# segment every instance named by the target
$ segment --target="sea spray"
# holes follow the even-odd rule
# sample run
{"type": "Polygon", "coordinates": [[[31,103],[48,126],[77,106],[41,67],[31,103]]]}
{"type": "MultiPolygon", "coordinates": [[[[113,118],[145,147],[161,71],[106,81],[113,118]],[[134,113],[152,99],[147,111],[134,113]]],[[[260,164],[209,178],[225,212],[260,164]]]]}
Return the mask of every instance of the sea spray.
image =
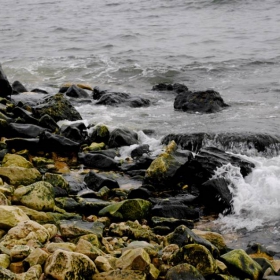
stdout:
{"type": "Polygon", "coordinates": [[[279,220],[280,216],[280,156],[269,159],[265,158],[253,158],[245,157],[253,161],[256,167],[253,170],[247,177],[243,178],[240,172],[240,169],[229,164],[223,166],[217,169],[214,176],[215,178],[222,177],[231,180],[232,183],[229,187],[233,195],[232,205],[233,207],[233,214],[225,216],[221,215],[217,221],[217,223],[221,224],[221,229],[225,231],[244,229],[251,231],[258,227],[262,227],[266,225],[273,225],[279,220]]]}

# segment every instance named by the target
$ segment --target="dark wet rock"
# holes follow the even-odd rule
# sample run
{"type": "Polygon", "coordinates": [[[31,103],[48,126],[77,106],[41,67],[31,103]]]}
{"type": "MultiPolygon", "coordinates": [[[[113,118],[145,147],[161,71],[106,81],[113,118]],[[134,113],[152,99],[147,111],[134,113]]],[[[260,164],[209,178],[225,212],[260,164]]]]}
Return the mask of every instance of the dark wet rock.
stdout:
{"type": "Polygon", "coordinates": [[[43,128],[36,125],[30,124],[11,123],[11,124],[8,125],[4,134],[5,137],[14,138],[18,137],[21,138],[35,138],[37,137],[47,129],[45,128],[43,128]]]}
{"type": "Polygon", "coordinates": [[[81,175],[76,172],[74,173],[76,174],[64,174],[63,176],[68,183],[69,185],[69,191],[68,191],[70,195],[76,195],[83,190],[86,189],[86,185],[84,183],[84,175],[81,175]]]}
{"type": "Polygon", "coordinates": [[[152,216],[156,216],[168,218],[182,219],[197,220],[199,219],[200,215],[199,211],[181,203],[168,200],[161,200],[163,201],[157,204],[152,208],[151,213],[152,216]]]}
{"type": "Polygon", "coordinates": [[[170,134],[164,137],[162,141],[163,144],[167,144],[173,140],[183,149],[189,150],[194,152],[198,152],[202,148],[214,146],[223,150],[229,151],[237,153],[246,154],[250,155],[259,153],[264,155],[273,156],[277,156],[280,152],[280,135],[275,134],[271,134],[252,132],[237,132],[235,133],[195,133],[187,134],[189,133],[179,134],[170,134]]]}
{"type": "Polygon", "coordinates": [[[41,102],[37,103],[37,105],[32,108],[33,115],[37,118],[39,118],[46,114],[50,116],[57,122],[61,120],[65,120],[73,121],[82,120],[82,118],[78,111],[72,105],[63,95],[64,94],[57,94],[53,96],[48,96],[44,98],[41,102]]]}
{"type": "Polygon", "coordinates": [[[98,105],[107,105],[114,106],[125,105],[136,108],[137,107],[146,107],[150,105],[150,100],[144,98],[138,97],[132,97],[130,94],[122,92],[112,92],[105,90],[101,90],[97,87],[95,87],[93,93],[93,99],[95,100],[99,100],[95,103],[98,105]]]}
{"type": "Polygon", "coordinates": [[[194,227],[194,221],[183,218],[183,219],[172,218],[164,217],[153,216],[151,219],[153,227],[162,226],[170,228],[171,231],[174,231],[178,226],[183,225],[189,228],[189,229],[193,229],[194,227]]]}
{"type": "Polygon", "coordinates": [[[87,187],[92,190],[97,191],[101,188],[105,186],[109,188],[109,189],[118,188],[120,187],[117,181],[109,178],[104,175],[99,174],[94,172],[95,171],[91,171],[85,176],[84,180],[86,184],[87,187]]]}
{"type": "Polygon", "coordinates": [[[146,172],[146,169],[141,169],[137,170],[133,170],[127,171],[124,172],[133,178],[141,178],[141,182],[143,180],[146,172]]]}
{"type": "Polygon", "coordinates": [[[205,279],[202,275],[196,268],[191,265],[186,263],[182,263],[182,264],[177,265],[169,269],[166,275],[166,280],[181,280],[186,279],[199,280],[203,280],[205,279]]]}
{"type": "Polygon", "coordinates": [[[2,161],[5,156],[8,152],[8,149],[1,149],[0,152],[0,161],[2,161]]]}
{"type": "Polygon", "coordinates": [[[32,116],[32,113],[24,109],[17,106],[12,110],[13,113],[15,118],[19,117],[20,118],[24,119],[25,122],[29,124],[39,125],[39,121],[32,116]]]}
{"type": "Polygon", "coordinates": [[[107,169],[115,170],[119,169],[119,162],[105,155],[96,153],[89,153],[85,154],[83,153],[79,153],[79,159],[81,163],[88,167],[93,168],[104,169],[109,170],[107,169]]]}
{"type": "Polygon", "coordinates": [[[104,155],[108,157],[113,159],[118,156],[120,156],[119,152],[117,151],[119,150],[112,148],[114,149],[110,149],[95,151],[89,151],[89,153],[94,154],[99,154],[104,155]]]}
{"type": "Polygon", "coordinates": [[[112,203],[108,201],[103,200],[98,198],[88,197],[77,197],[76,200],[79,205],[77,205],[79,206],[75,209],[79,211],[79,213],[86,215],[91,215],[96,214],[105,207],[110,206],[112,203]]]}
{"type": "Polygon", "coordinates": [[[130,199],[138,198],[143,199],[150,200],[148,199],[152,196],[152,192],[144,187],[140,187],[140,188],[130,190],[130,191],[127,198],[130,199]]]}
{"type": "Polygon", "coordinates": [[[232,209],[232,204],[231,204],[233,196],[231,190],[230,192],[229,186],[231,185],[232,189],[234,186],[230,181],[223,178],[218,178],[216,179],[212,179],[207,181],[199,187],[200,194],[199,196],[199,200],[202,204],[206,206],[207,210],[213,211],[217,213],[221,213],[226,214],[231,213],[232,209]]]}
{"type": "Polygon", "coordinates": [[[57,132],[59,130],[59,126],[57,124],[54,120],[53,118],[46,114],[47,115],[43,115],[39,120],[39,126],[49,129],[52,132],[57,132]]]}
{"type": "Polygon", "coordinates": [[[79,206],[79,204],[74,198],[70,197],[57,197],[56,199],[55,197],[55,202],[58,207],[65,210],[65,211],[69,212],[73,212],[78,210],[79,206]]]}
{"type": "Polygon", "coordinates": [[[11,96],[12,92],[12,88],[2,68],[1,63],[0,65],[0,97],[6,98],[11,96]]]}
{"type": "Polygon", "coordinates": [[[110,137],[108,144],[109,147],[112,148],[124,146],[128,146],[139,143],[138,142],[138,134],[133,131],[126,129],[116,128],[118,129],[115,129],[111,132],[110,137]]]}
{"type": "Polygon", "coordinates": [[[194,184],[198,186],[204,183],[210,179],[215,173],[214,171],[218,168],[224,165],[231,164],[234,166],[239,167],[241,173],[244,177],[248,175],[252,170],[255,166],[253,163],[240,157],[236,155],[230,154],[216,148],[209,147],[201,150],[197,155],[184,166],[182,176],[185,177],[181,179],[187,184],[190,185],[194,184]]]}
{"type": "Polygon", "coordinates": [[[39,140],[39,138],[10,138],[12,139],[8,139],[5,141],[9,150],[16,149],[14,150],[18,151],[26,149],[30,151],[39,151],[43,148],[40,143],[39,140]]]}
{"type": "Polygon", "coordinates": [[[61,135],[74,141],[79,143],[83,143],[87,141],[88,137],[87,129],[84,123],[82,122],[78,123],[74,123],[69,125],[63,125],[60,129],[60,133],[61,135]]]}
{"type": "Polygon", "coordinates": [[[177,95],[174,102],[174,109],[179,110],[183,110],[181,111],[196,113],[196,112],[203,113],[213,113],[218,112],[227,107],[229,106],[223,101],[223,100],[219,93],[213,90],[207,90],[205,91],[199,91],[195,92],[185,91],[177,95]]]}
{"type": "Polygon", "coordinates": [[[89,136],[89,141],[99,143],[103,142],[103,143],[107,144],[109,140],[110,134],[109,130],[108,130],[107,126],[103,125],[96,125],[92,130],[89,136]]]}
{"type": "Polygon", "coordinates": [[[28,92],[28,91],[23,84],[19,81],[14,81],[12,85],[13,91],[16,91],[14,92],[19,93],[28,92]]]}
{"type": "Polygon", "coordinates": [[[189,244],[200,244],[206,247],[212,254],[215,258],[219,256],[219,251],[216,246],[215,246],[211,243],[205,239],[195,234],[192,230],[187,227],[183,225],[179,225],[173,232],[166,236],[165,241],[165,245],[172,244],[176,244],[180,247],[182,247],[189,244]]]}
{"type": "Polygon", "coordinates": [[[66,152],[78,152],[79,148],[80,148],[80,144],[62,136],[50,133],[51,132],[44,131],[44,132],[40,134],[40,144],[45,148],[43,149],[47,151],[66,152]]]}
{"type": "Polygon", "coordinates": [[[37,88],[33,89],[30,91],[32,92],[45,94],[49,94],[47,91],[37,88]]]}
{"type": "Polygon", "coordinates": [[[71,85],[67,90],[65,93],[66,96],[77,98],[88,98],[89,96],[89,95],[86,91],[79,87],[75,85],[71,85]]]}
{"type": "Polygon", "coordinates": [[[133,171],[138,171],[143,170],[147,171],[145,170],[150,166],[154,159],[148,156],[144,156],[140,158],[131,163],[125,163],[121,166],[121,170],[127,173],[128,174],[133,174],[133,171]]]}
{"type": "Polygon", "coordinates": [[[144,145],[140,145],[131,151],[131,157],[133,158],[140,157],[144,154],[147,153],[145,154],[149,153],[149,145],[147,144],[142,144],[144,145]]]}
{"type": "Polygon", "coordinates": [[[169,84],[162,83],[155,85],[152,89],[156,91],[172,91],[176,93],[179,93],[188,91],[188,87],[183,84],[176,83],[174,84],[169,84]]]}
{"type": "Polygon", "coordinates": [[[68,194],[67,190],[66,190],[62,188],[57,186],[53,186],[53,189],[55,198],[62,197],[64,197],[68,195],[68,194]]]}

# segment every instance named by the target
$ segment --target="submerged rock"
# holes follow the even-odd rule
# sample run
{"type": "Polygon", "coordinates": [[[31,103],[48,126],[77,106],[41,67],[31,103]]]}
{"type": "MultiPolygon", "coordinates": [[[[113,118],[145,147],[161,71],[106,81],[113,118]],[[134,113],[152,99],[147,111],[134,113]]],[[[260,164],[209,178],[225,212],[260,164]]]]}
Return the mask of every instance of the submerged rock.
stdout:
{"type": "Polygon", "coordinates": [[[128,129],[124,129],[118,128],[116,129],[115,129],[111,132],[110,137],[108,142],[108,146],[111,148],[119,147],[124,146],[129,146],[134,144],[138,144],[138,134],[128,129]]]}
{"type": "Polygon", "coordinates": [[[196,112],[203,113],[214,113],[220,111],[225,108],[229,106],[223,100],[219,93],[213,90],[208,90],[204,91],[196,91],[198,92],[185,91],[177,95],[174,102],[174,108],[177,110],[183,110],[181,111],[196,113],[196,112]]]}
{"type": "Polygon", "coordinates": [[[6,98],[10,96],[11,96],[12,92],[12,88],[2,68],[1,63],[0,66],[0,97],[6,98]]]}
{"type": "Polygon", "coordinates": [[[13,90],[15,93],[13,94],[17,93],[28,92],[28,91],[23,84],[19,81],[14,81],[12,85],[13,90]]]}

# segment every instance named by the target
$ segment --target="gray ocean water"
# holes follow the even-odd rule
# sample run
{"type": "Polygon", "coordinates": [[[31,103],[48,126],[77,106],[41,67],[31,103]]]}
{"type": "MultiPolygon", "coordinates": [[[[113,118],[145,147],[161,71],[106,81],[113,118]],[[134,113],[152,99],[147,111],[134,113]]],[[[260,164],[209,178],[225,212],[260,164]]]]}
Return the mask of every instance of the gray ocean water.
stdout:
{"type": "MultiPolygon", "coordinates": [[[[0,31],[1,63],[10,81],[20,80],[29,90],[39,87],[55,94],[64,82],[85,83],[105,89],[128,92],[134,95],[150,98],[154,105],[146,108],[115,108],[104,106],[97,106],[90,102],[77,106],[84,119],[93,124],[104,123],[111,127],[127,127],[134,130],[153,129],[158,139],[167,133],[190,132],[227,132],[246,131],[272,133],[280,134],[280,4],[279,0],[196,0],[192,1],[174,0],[94,0],[56,0],[1,0],[0,17],[0,31]],[[222,112],[207,115],[191,114],[175,111],[173,107],[174,95],[150,90],[158,82],[173,83],[184,83],[191,90],[213,89],[219,92],[225,101],[231,106],[222,112]]],[[[240,189],[235,202],[238,215],[227,223],[251,229],[263,224],[267,217],[267,213],[274,213],[273,221],[279,221],[280,205],[280,158],[276,157],[270,162],[264,158],[255,158],[258,168],[252,177],[236,183],[240,189]],[[255,196],[250,195],[245,186],[254,188],[255,196]],[[250,216],[242,213],[254,213],[250,216]],[[265,205],[273,208],[259,207],[265,205]]],[[[271,231],[278,233],[278,226],[271,231]]]]}

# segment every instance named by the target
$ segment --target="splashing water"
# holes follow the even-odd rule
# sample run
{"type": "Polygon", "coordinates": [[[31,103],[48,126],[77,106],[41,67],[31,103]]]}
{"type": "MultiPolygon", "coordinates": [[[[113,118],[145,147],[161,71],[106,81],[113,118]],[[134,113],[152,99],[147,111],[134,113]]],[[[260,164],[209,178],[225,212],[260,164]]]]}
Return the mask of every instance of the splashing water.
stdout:
{"type": "Polygon", "coordinates": [[[233,195],[232,206],[233,204],[234,213],[227,216],[220,216],[216,223],[221,224],[221,228],[224,232],[241,229],[245,229],[248,231],[252,231],[258,227],[262,227],[265,225],[272,225],[278,222],[280,215],[280,156],[268,159],[266,158],[250,158],[254,163],[256,167],[253,170],[247,177],[243,178],[240,172],[240,169],[229,164],[223,166],[215,171],[215,178],[223,177],[232,181],[232,184],[229,188],[233,195]]]}

